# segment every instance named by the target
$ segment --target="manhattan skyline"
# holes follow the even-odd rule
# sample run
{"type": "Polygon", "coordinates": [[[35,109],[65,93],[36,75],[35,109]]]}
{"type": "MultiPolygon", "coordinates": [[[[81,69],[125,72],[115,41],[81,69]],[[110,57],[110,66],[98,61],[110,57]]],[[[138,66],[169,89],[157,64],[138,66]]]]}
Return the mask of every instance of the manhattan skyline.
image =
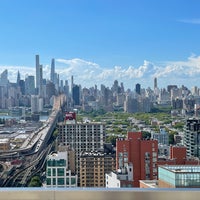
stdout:
{"type": "Polygon", "coordinates": [[[87,87],[97,85],[104,84],[110,86],[116,80],[123,82],[126,88],[133,88],[136,83],[140,83],[142,87],[153,87],[153,78],[158,77],[158,87],[164,87],[169,84],[185,85],[189,87],[198,86],[200,71],[200,53],[198,40],[200,32],[200,16],[199,11],[200,2],[182,0],[159,2],[155,0],[149,1],[144,0],[140,1],[135,0],[131,1],[104,1],[92,0],[84,1],[64,1],[60,0],[56,1],[27,1],[21,0],[16,2],[4,1],[0,2],[1,11],[0,14],[1,35],[0,40],[1,44],[0,55],[0,74],[3,70],[8,69],[10,81],[16,81],[18,68],[23,78],[27,75],[35,75],[35,61],[34,56],[39,53],[46,78],[49,78],[50,71],[51,59],[55,57],[55,71],[60,75],[60,79],[67,80],[73,75],[76,83],[87,87]]]}

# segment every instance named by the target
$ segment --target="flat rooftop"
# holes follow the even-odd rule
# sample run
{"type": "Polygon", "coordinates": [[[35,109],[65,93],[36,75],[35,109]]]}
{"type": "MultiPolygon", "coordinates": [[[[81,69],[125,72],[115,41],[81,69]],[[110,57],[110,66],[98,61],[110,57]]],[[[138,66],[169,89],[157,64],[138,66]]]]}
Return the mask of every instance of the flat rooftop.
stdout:
{"type": "Polygon", "coordinates": [[[200,165],[165,165],[163,166],[159,166],[159,167],[170,171],[176,173],[200,173],[200,165]]]}

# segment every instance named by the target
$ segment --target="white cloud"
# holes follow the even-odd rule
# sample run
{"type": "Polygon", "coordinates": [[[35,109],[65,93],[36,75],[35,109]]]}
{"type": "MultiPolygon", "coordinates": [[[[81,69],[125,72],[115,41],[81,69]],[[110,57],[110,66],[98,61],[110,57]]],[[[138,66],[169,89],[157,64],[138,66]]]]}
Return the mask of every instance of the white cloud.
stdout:
{"type": "Polygon", "coordinates": [[[171,70],[171,74],[173,71],[174,75],[176,75],[181,77],[185,76],[190,77],[195,77],[200,74],[200,56],[197,56],[193,55],[189,57],[188,58],[186,61],[179,61],[169,62],[165,63],[168,65],[165,68],[166,73],[167,75],[167,70],[171,70]]]}
{"type": "Polygon", "coordinates": [[[193,24],[200,24],[200,18],[196,18],[194,19],[184,19],[178,20],[179,22],[193,24]]]}
{"type": "MultiPolygon", "coordinates": [[[[180,85],[184,84],[186,86],[198,85],[200,74],[200,57],[193,54],[184,61],[170,61],[157,64],[150,62],[145,60],[141,66],[137,67],[130,66],[126,67],[119,66],[115,66],[111,68],[106,68],[92,62],[77,58],[68,60],[64,59],[56,59],[56,72],[60,75],[60,79],[70,81],[72,75],[74,76],[74,80],[75,84],[80,84],[84,87],[90,87],[96,84],[99,86],[103,84],[106,86],[111,87],[115,79],[120,83],[123,82],[126,88],[134,88],[136,83],[141,83],[142,87],[153,87],[153,78],[157,76],[159,86],[165,87],[169,84],[176,84],[180,85]]],[[[35,76],[35,68],[28,67],[24,66],[0,66],[0,74],[3,70],[8,69],[9,75],[9,80],[12,82],[16,82],[18,69],[20,70],[21,78],[24,79],[26,74],[35,76]]],[[[49,79],[50,75],[50,65],[43,65],[44,77],[45,78],[49,79]]]]}
{"type": "Polygon", "coordinates": [[[35,68],[33,68],[25,66],[0,66],[0,73],[2,73],[6,68],[8,71],[8,77],[11,82],[16,82],[17,78],[18,70],[20,71],[21,77],[23,79],[24,79],[26,75],[35,75],[35,68]]]}

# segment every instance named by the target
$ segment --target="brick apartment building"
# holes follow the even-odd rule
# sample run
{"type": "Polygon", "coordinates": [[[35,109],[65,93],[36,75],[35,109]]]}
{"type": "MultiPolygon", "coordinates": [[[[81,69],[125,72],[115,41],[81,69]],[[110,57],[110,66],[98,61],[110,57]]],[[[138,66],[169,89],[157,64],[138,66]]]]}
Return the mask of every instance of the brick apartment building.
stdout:
{"type": "Polygon", "coordinates": [[[115,152],[105,152],[105,149],[104,151],[84,152],[81,153],[80,160],[80,187],[105,187],[105,174],[110,172],[111,171],[115,170],[116,160],[115,152]]]}
{"type": "MultiPolygon", "coordinates": [[[[192,158],[187,158],[187,151],[186,147],[182,146],[170,146],[170,156],[167,158],[158,158],[158,140],[147,140],[142,138],[142,132],[128,132],[126,139],[118,139],[116,143],[116,176],[120,181],[120,187],[139,187],[139,180],[158,180],[158,166],[163,165],[197,165],[199,161],[192,158]],[[123,176],[127,178],[121,179],[119,177],[123,177],[121,172],[125,172],[127,176],[123,176]]],[[[106,177],[111,180],[115,175],[111,174],[106,177]]],[[[109,183],[105,186],[109,188],[109,183]]]]}
{"type": "Polygon", "coordinates": [[[126,166],[132,163],[133,167],[132,187],[139,187],[139,180],[149,179],[149,180],[153,179],[157,179],[157,173],[158,145],[158,141],[156,140],[143,140],[142,137],[142,132],[128,132],[128,134],[127,139],[118,139],[116,143],[116,169],[122,169],[126,166]]]}

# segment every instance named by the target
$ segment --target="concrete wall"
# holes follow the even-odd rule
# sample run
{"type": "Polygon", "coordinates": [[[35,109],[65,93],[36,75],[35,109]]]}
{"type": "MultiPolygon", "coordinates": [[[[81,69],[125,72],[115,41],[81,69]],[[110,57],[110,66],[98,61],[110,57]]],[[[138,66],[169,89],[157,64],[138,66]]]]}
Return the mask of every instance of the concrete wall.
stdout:
{"type": "Polygon", "coordinates": [[[149,189],[133,189],[135,188],[127,189],[114,189],[116,190],[100,189],[96,188],[96,189],[89,188],[87,189],[82,188],[71,190],[73,189],[46,189],[36,188],[32,189],[26,188],[0,188],[0,200],[108,200],[122,200],[120,199],[127,200],[125,199],[132,200],[136,200],[140,199],[145,200],[161,200],[159,199],[166,200],[172,199],[181,200],[195,200],[199,199],[200,191],[199,189],[194,190],[180,189],[176,189],[172,190],[168,189],[163,190],[157,189],[159,190],[149,189]]]}

